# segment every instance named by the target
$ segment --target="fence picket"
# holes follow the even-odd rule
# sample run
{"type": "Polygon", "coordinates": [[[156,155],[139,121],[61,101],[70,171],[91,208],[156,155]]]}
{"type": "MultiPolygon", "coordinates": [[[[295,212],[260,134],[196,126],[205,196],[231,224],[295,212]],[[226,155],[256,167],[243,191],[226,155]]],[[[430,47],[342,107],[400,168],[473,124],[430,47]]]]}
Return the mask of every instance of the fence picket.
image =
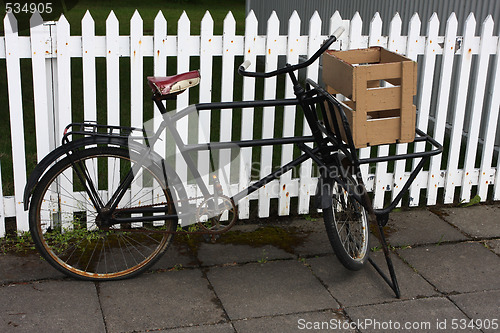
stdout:
{"type": "MultiPolygon", "coordinates": [[[[256,65],[258,26],[258,22],[253,11],[250,11],[246,19],[245,24],[244,59],[249,60],[251,64],[248,70],[255,71],[256,65]]],[[[240,155],[240,165],[239,190],[241,191],[248,187],[250,183],[252,167],[252,147],[241,148],[240,155]]],[[[250,140],[253,138],[254,116],[254,108],[242,109],[241,128],[241,140],[250,140]]],[[[249,77],[243,77],[243,94],[242,98],[245,102],[255,99],[255,78],[249,77]]],[[[240,218],[249,218],[249,196],[240,201],[238,209],[240,218]]]]}
{"type": "MultiPolygon", "coordinates": [[[[64,129],[72,120],[71,83],[71,53],[72,41],[70,37],[70,24],[62,14],[56,26],[57,40],[57,83],[55,86],[57,98],[55,113],[56,111],[57,123],[55,137],[57,146],[61,145],[61,141],[64,129]]],[[[67,194],[73,195],[73,174],[67,170],[60,179],[55,192],[58,197],[56,201],[55,197],[53,202],[61,201],[69,206],[74,206],[73,201],[67,194]]],[[[70,228],[72,221],[67,216],[62,222],[63,228],[70,228]]]]}
{"type": "Polygon", "coordinates": [[[494,189],[493,200],[500,200],[500,155],[497,163],[496,172],[496,179],[494,179],[495,170],[492,167],[493,151],[495,147],[494,143],[495,137],[497,131],[496,127],[498,122],[500,103],[500,42],[497,43],[496,55],[493,70],[492,72],[494,76],[493,83],[491,90],[491,99],[487,114],[487,123],[486,134],[483,145],[483,150],[480,168],[478,193],[482,200],[486,200],[489,186],[490,184],[494,183],[494,189]]]}
{"type": "MultiPolygon", "coordinates": [[[[439,47],[438,43],[439,25],[439,20],[437,14],[434,12],[429,21],[428,25],[426,43],[422,68],[422,74],[420,80],[421,83],[419,91],[420,96],[417,105],[418,110],[416,122],[418,128],[427,133],[433,82],[434,80],[434,73],[436,58],[436,54],[439,47]]],[[[424,178],[423,173],[419,173],[415,180],[410,188],[410,206],[418,206],[420,197],[420,190],[426,186],[427,182],[424,178]]],[[[415,145],[415,151],[423,151],[425,148],[425,143],[421,142],[417,142],[415,145]]],[[[414,159],[412,164],[414,169],[420,160],[421,159],[414,159]]]]}
{"type": "Polygon", "coordinates": [[[48,78],[47,61],[45,57],[46,52],[51,51],[47,42],[49,38],[49,27],[43,24],[43,20],[40,14],[36,11],[31,18],[30,23],[30,34],[32,50],[33,93],[35,116],[36,136],[37,158],[38,162],[50,152],[55,147],[53,137],[51,141],[51,131],[53,132],[54,120],[53,122],[49,101],[53,99],[48,90],[47,83],[48,78]]]}
{"type": "MultiPolygon", "coordinates": [[[[201,79],[199,87],[199,99],[200,103],[209,103],[212,99],[211,92],[212,84],[213,48],[213,32],[214,22],[208,10],[206,12],[201,22],[200,41],[200,73],[201,79]]],[[[206,143],[210,141],[210,134],[211,110],[207,110],[199,113],[198,134],[198,143],[206,143]]],[[[200,151],[198,154],[198,169],[202,179],[205,184],[209,184],[209,167],[210,151],[200,151]]],[[[201,197],[201,192],[196,195],[201,197]]]]}
{"type": "Polygon", "coordinates": [[[461,56],[457,76],[458,88],[456,92],[456,97],[454,105],[454,116],[450,141],[449,151],[452,152],[448,157],[447,173],[446,177],[444,199],[444,203],[448,204],[453,202],[455,193],[455,187],[460,185],[460,179],[461,173],[458,169],[458,163],[462,138],[462,134],[469,81],[470,72],[472,57],[472,51],[475,35],[476,21],[472,12],[466,20],[465,25],[464,35],[461,47],[461,56]]]}
{"type": "MultiPolygon", "coordinates": [[[[84,121],[97,121],[96,91],[96,77],[95,54],[95,26],[94,21],[89,11],[87,10],[81,22],[82,30],[82,60],[83,92],[84,121]]],[[[97,161],[91,161],[89,160],[85,163],[88,170],[92,170],[97,171],[97,161]]],[[[90,172],[90,178],[97,188],[99,187],[97,173],[90,172]]],[[[87,214],[87,221],[92,220],[87,214]]],[[[89,210],[91,208],[90,203],[87,203],[89,210]]]]}
{"type": "MultiPolygon", "coordinates": [[[[130,97],[130,123],[132,127],[143,128],[144,117],[143,116],[143,82],[144,78],[143,67],[143,21],[138,11],[136,9],[130,21],[130,82],[131,86],[130,97]]],[[[142,177],[137,177],[131,185],[130,190],[130,204],[134,205],[134,199],[142,197],[143,185],[142,177]]],[[[133,227],[141,225],[139,223],[132,223],[133,227]]]]}
{"type": "Polygon", "coordinates": [[[95,26],[94,21],[89,11],[87,11],[82,20],[82,46],[83,88],[84,120],[97,121],[96,91],[96,77],[95,54],[95,26]]]}
{"type": "MultiPolygon", "coordinates": [[[[456,16],[453,12],[448,19],[446,25],[445,40],[443,49],[442,66],[439,84],[439,88],[437,102],[435,120],[434,139],[440,142],[444,141],[447,111],[448,110],[449,96],[452,78],[452,72],[456,49],[455,44],[456,44],[457,20],[456,16]]],[[[444,172],[441,172],[441,165],[442,155],[440,154],[435,156],[431,157],[429,171],[429,175],[427,189],[427,204],[432,205],[436,204],[439,184],[442,184],[444,179],[444,172]]]]}
{"type": "MultiPolygon", "coordinates": [[[[314,192],[313,186],[315,185],[312,181],[312,161],[308,160],[301,165],[300,170],[300,179],[298,213],[301,214],[305,214],[309,212],[310,195],[314,192]]],[[[309,22],[309,29],[308,49],[307,51],[309,59],[319,47],[323,40],[321,33],[321,29],[322,21],[317,11],[315,11],[309,22]]],[[[316,62],[307,68],[307,77],[317,82],[318,78],[319,67],[318,62],[316,62]]],[[[303,134],[304,136],[311,135],[311,131],[304,116],[303,134]]],[[[308,146],[313,147],[309,143],[308,146]]]]}
{"type": "MultiPolygon", "coordinates": [[[[166,50],[167,28],[167,22],[161,10],[157,14],[154,20],[153,45],[154,50],[153,57],[153,76],[167,76],[167,54],[166,50]]],[[[160,135],[154,147],[155,152],[164,158],[166,157],[166,131],[163,131],[160,135]]],[[[153,127],[156,132],[163,120],[163,117],[153,102],[153,127]]],[[[163,190],[158,187],[153,189],[153,203],[160,203],[163,199],[163,190]]],[[[162,225],[161,221],[155,221],[153,225],[162,225]]],[[[166,106],[166,101],[161,102],[166,106]]],[[[166,180],[168,184],[168,179],[166,179],[166,180]]]]}
{"type": "MultiPolygon", "coordinates": [[[[266,50],[265,71],[268,72],[277,69],[278,63],[279,20],[274,10],[267,22],[267,33],[266,50]]],[[[274,136],[275,112],[275,107],[264,107],[262,119],[262,139],[271,138],[274,136]]],[[[271,191],[272,183],[270,183],[259,190],[259,217],[269,217],[270,199],[272,195],[271,191]]],[[[260,178],[264,177],[272,172],[273,146],[263,146],[261,150],[260,178]]],[[[264,80],[264,99],[274,99],[276,96],[276,87],[277,81],[275,76],[264,80]]]]}
{"type": "MultiPolygon", "coordinates": [[[[374,194],[373,204],[375,208],[382,208],[384,204],[384,197],[387,184],[386,180],[387,172],[387,162],[382,162],[377,164],[375,173],[374,184],[374,194]]],[[[376,12],[370,23],[369,43],[368,47],[375,46],[385,46],[382,39],[382,20],[378,12],[376,12]]],[[[390,24],[389,41],[393,38],[397,28],[396,20],[399,18],[399,31],[401,28],[401,20],[398,14],[396,14],[390,24]]],[[[389,145],[383,145],[378,147],[378,156],[387,156],[389,153],[389,145]]]]}
{"type": "MultiPolygon", "coordinates": [[[[362,35],[362,28],[363,22],[359,12],[356,12],[352,18],[350,24],[348,49],[354,49],[363,48],[367,46],[365,40],[362,35]]],[[[363,178],[364,183],[367,184],[376,177],[372,174],[370,174],[369,164],[364,164],[360,166],[360,167],[363,178]]],[[[366,158],[370,157],[371,147],[363,148],[358,150],[358,154],[360,159],[366,158]]],[[[375,183],[373,183],[373,191],[375,188],[375,183]]],[[[368,191],[370,188],[368,186],[368,191]]]]}
{"type": "Polygon", "coordinates": [[[343,20],[339,12],[340,11],[335,11],[335,13],[331,16],[329,24],[329,35],[333,34],[337,28],[342,27],[344,28],[344,32],[339,38],[339,40],[332,44],[331,49],[339,50],[343,50],[347,49],[349,37],[350,20],[343,20]]]}
{"type": "MultiPolygon", "coordinates": [[[[154,66],[153,71],[153,76],[167,76],[167,56],[166,50],[167,28],[167,22],[161,10],[157,14],[154,20],[154,30],[153,37],[154,51],[153,62],[154,66]]],[[[155,144],[154,151],[164,158],[166,151],[166,133],[164,132],[160,134],[159,141],[155,144]]],[[[155,130],[158,129],[163,119],[161,114],[153,103],[153,126],[155,130]]],[[[164,101],[163,105],[167,105],[164,101]]]]}
{"type": "MultiPolygon", "coordinates": [[[[298,51],[300,47],[300,27],[301,21],[298,13],[294,11],[289,20],[288,29],[287,59],[287,63],[291,64],[295,64],[299,62],[299,55],[298,51]]],[[[278,215],[289,215],[290,207],[290,199],[292,189],[297,187],[298,183],[295,179],[292,185],[292,170],[280,176],[279,195],[279,202],[278,215]]],[[[283,125],[283,137],[290,137],[294,136],[296,113],[296,106],[284,106],[283,125]]],[[[284,165],[291,161],[293,157],[293,145],[282,145],[281,164],[284,165]]],[[[287,76],[285,84],[285,98],[294,98],[293,85],[291,81],[287,76]]]]}
{"type": "MultiPolygon", "coordinates": [[[[235,46],[236,22],[231,12],[228,12],[224,20],[223,33],[222,67],[221,88],[221,102],[228,102],[233,101],[234,76],[235,56],[236,50],[235,46]]],[[[219,170],[223,173],[218,175],[221,184],[225,190],[229,188],[231,176],[230,170],[231,168],[231,149],[221,149],[219,153],[219,170]]],[[[220,142],[226,142],[231,141],[232,131],[232,120],[233,110],[229,109],[222,109],[220,112],[220,142]]],[[[233,193],[227,193],[231,197],[233,193]]]]}
{"type": "MultiPolygon", "coordinates": [[[[1,175],[0,177],[0,237],[4,237],[6,233],[5,219],[4,200],[2,182],[1,175]]],[[[0,162],[0,176],[1,174],[1,160],[0,162]]]]}
{"type": "MultiPolygon", "coordinates": [[[[190,58],[188,49],[190,41],[190,30],[191,26],[190,21],[185,11],[184,11],[178,21],[177,28],[177,73],[181,73],[189,71],[189,64],[190,58]]],[[[183,183],[187,184],[187,165],[184,160],[180,156],[180,152],[178,148],[176,148],[176,152],[175,169],[183,183]]],[[[188,117],[185,117],[176,122],[176,127],[184,143],[188,143],[188,130],[189,126],[188,117]]],[[[185,108],[189,105],[189,90],[188,90],[178,96],[177,99],[176,109],[179,111],[185,108]]],[[[197,194],[192,192],[191,196],[195,196],[197,194]]]]}
{"type": "MultiPolygon", "coordinates": [[[[410,20],[408,30],[408,35],[406,49],[406,56],[414,61],[417,61],[419,46],[423,44],[420,40],[420,32],[421,22],[418,14],[416,12],[410,20]]],[[[405,160],[399,160],[395,161],[394,168],[394,179],[392,195],[393,200],[399,193],[401,189],[404,185],[407,179],[405,172],[406,162],[405,160]]],[[[396,144],[396,154],[401,155],[407,153],[408,148],[408,144],[404,143],[402,144],[396,144]]],[[[402,203],[401,200],[396,207],[401,207],[402,203]]]]}
{"type": "Polygon", "coordinates": [[[477,69],[476,74],[476,85],[473,91],[474,92],[471,116],[469,124],[468,135],[463,172],[463,177],[461,189],[461,201],[468,202],[470,199],[476,156],[483,105],[484,95],[488,73],[488,68],[490,57],[489,48],[493,42],[492,37],[494,23],[490,14],[485,20],[482,25],[477,69]]]}
{"type": "MultiPolygon", "coordinates": [[[[116,126],[120,125],[120,88],[118,82],[120,82],[119,72],[119,57],[120,53],[119,46],[119,23],[113,11],[111,11],[106,21],[106,78],[107,100],[107,124],[116,126]]],[[[119,182],[119,177],[115,177],[113,168],[108,167],[108,192],[118,188],[119,182]]],[[[108,165],[112,165],[109,162],[108,165]]]]}

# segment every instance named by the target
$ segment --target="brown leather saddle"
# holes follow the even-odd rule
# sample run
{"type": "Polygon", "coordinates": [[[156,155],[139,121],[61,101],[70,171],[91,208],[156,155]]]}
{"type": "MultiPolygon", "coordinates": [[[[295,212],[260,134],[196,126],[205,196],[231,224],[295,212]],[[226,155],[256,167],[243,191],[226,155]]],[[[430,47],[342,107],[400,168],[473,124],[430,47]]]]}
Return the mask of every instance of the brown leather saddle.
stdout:
{"type": "Polygon", "coordinates": [[[198,85],[200,81],[200,75],[198,70],[194,70],[189,72],[188,72],[166,77],[147,77],[148,83],[152,90],[155,95],[161,99],[168,98],[179,94],[183,92],[187,89],[194,86],[198,85]]]}

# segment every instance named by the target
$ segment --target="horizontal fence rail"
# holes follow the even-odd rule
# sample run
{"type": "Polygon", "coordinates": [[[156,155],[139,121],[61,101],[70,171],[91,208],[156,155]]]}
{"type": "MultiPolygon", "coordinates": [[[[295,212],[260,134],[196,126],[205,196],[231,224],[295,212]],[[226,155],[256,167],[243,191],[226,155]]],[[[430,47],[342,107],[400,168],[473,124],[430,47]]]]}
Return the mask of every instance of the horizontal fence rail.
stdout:
{"type": "MultiPolygon", "coordinates": [[[[324,25],[331,34],[341,25],[347,30],[331,48],[342,50],[381,46],[419,62],[418,94],[415,101],[417,108],[417,126],[440,142],[445,142],[445,154],[432,157],[428,167],[418,175],[404,204],[411,206],[468,201],[477,194],[483,202],[488,199],[500,200],[500,161],[495,139],[499,132],[500,78],[500,44],[493,32],[494,22],[490,15],[480,24],[479,35],[474,15],[470,14],[460,30],[454,13],[443,23],[436,14],[429,18],[426,32],[422,35],[420,17],[416,13],[410,20],[406,36],[401,35],[402,21],[397,13],[389,23],[388,35],[382,35],[384,23],[378,13],[365,23],[358,13],[345,21],[338,11],[325,23],[316,11],[308,22],[308,35],[300,35],[301,20],[296,11],[290,16],[287,35],[279,35],[279,19],[274,11],[267,22],[258,22],[253,12],[247,16],[244,35],[237,35],[235,19],[230,12],[224,19],[224,35],[213,35],[213,19],[208,11],[202,20],[200,35],[191,35],[189,18],[184,12],[177,23],[178,35],[166,35],[167,23],[161,11],[155,18],[153,35],[144,35],[142,18],[136,10],[130,22],[130,36],[119,35],[119,22],[112,11],[106,20],[106,36],[96,36],[94,20],[88,11],[82,19],[82,36],[70,36],[70,26],[64,15],[56,22],[43,22],[39,14],[32,15],[30,36],[18,36],[14,18],[6,16],[4,20],[5,35],[0,37],[0,65],[6,66],[12,150],[12,164],[13,193],[0,192],[0,236],[5,236],[5,217],[16,217],[18,231],[28,230],[27,214],[23,208],[23,192],[28,171],[25,142],[35,139],[37,162],[61,143],[64,127],[75,118],[74,110],[82,107],[84,120],[105,119],[109,125],[127,125],[141,127],[153,110],[153,103],[147,101],[150,92],[144,89],[145,76],[164,76],[200,68],[201,84],[179,96],[175,107],[179,110],[193,103],[201,102],[283,98],[294,97],[291,82],[273,78],[263,81],[235,76],[235,67],[245,59],[253,62],[249,70],[272,71],[285,62],[296,63],[315,52],[327,36],[321,33],[324,25]],[[24,81],[27,74],[22,72],[21,59],[31,59],[32,94],[36,134],[34,139],[25,132],[24,116],[28,112],[22,104],[27,100],[24,81]],[[83,89],[81,100],[72,99],[77,82],[83,89]],[[266,35],[258,35],[258,25],[266,25],[266,35]],[[369,35],[363,35],[363,24],[369,24],[369,35]],[[446,26],[444,36],[439,34],[441,24],[446,26]],[[119,84],[125,75],[130,85],[119,84]],[[175,73],[168,69],[171,61],[175,64],[175,73]],[[151,72],[146,72],[147,63],[152,61],[151,72]],[[191,69],[194,58],[200,67],[191,69]],[[104,101],[97,96],[105,90],[104,101]],[[213,96],[216,87],[221,96],[213,96]],[[479,139],[480,128],[485,134],[479,139]],[[463,36],[456,35],[463,30],[463,36]]],[[[301,111],[292,106],[280,107],[265,107],[260,110],[228,110],[199,112],[195,133],[189,133],[189,119],[183,119],[176,125],[184,140],[205,144],[216,132],[221,142],[236,137],[242,140],[263,139],[277,136],[310,135],[301,111]],[[256,136],[254,127],[263,128],[256,136]]],[[[315,192],[317,177],[312,161],[307,161],[295,172],[289,172],[239,203],[239,218],[251,217],[250,200],[258,200],[258,217],[268,217],[275,208],[279,215],[289,215],[291,210],[300,214],[309,214],[311,197],[315,192]]],[[[291,144],[277,151],[271,147],[242,149],[236,167],[228,168],[230,187],[235,193],[255,181],[251,166],[258,165],[258,176],[266,176],[275,165],[290,162],[296,153],[291,144]]],[[[418,161],[363,165],[362,171],[376,208],[381,208],[389,195],[395,197],[418,161]]],[[[422,148],[419,144],[395,144],[359,149],[360,158],[406,152],[422,148]]],[[[303,75],[320,81],[321,66],[315,62],[303,75]]],[[[166,136],[154,149],[162,155],[172,149],[166,136]]],[[[185,163],[177,158],[175,168],[183,180],[188,178],[185,163]]],[[[210,157],[200,151],[198,161],[201,168],[210,157]]],[[[195,185],[189,185],[188,194],[194,197],[200,194],[195,185]]],[[[221,152],[219,161],[223,166],[230,157],[221,152]]],[[[155,113],[153,122],[156,129],[161,119],[155,113]]],[[[0,182],[4,187],[8,180],[4,177],[0,182]]],[[[201,170],[201,175],[208,175],[207,170],[201,170]]]]}

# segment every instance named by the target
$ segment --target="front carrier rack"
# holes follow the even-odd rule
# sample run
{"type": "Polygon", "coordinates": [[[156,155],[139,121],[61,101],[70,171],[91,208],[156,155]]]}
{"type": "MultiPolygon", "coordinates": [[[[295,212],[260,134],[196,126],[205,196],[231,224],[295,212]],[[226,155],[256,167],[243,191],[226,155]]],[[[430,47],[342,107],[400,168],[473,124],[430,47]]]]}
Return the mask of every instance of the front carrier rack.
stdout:
{"type": "MultiPolygon", "coordinates": [[[[350,124],[344,111],[342,104],[333,96],[312,80],[308,79],[307,82],[308,89],[313,88],[311,91],[315,91],[318,95],[322,96],[325,102],[318,103],[317,107],[321,112],[323,120],[316,119],[318,126],[330,148],[334,150],[338,150],[345,154],[353,163],[356,170],[356,174],[360,175],[360,164],[366,164],[420,158],[419,162],[411,173],[399,192],[389,205],[381,209],[375,209],[369,204],[370,200],[362,198],[354,193],[348,193],[365,206],[371,216],[375,218],[377,223],[378,237],[382,246],[390,276],[389,278],[370,257],[369,261],[375,269],[394,292],[399,299],[400,297],[400,291],[395,272],[383,230],[389,219],[389,214],[399,203],[419,173],[430,159],[430,157],[441,153],[443,149],[442,145],[440,144],[430,136],[417,128],[415,130],[415,138],[413,142],[422,142],[426,144],[424,151],[417,151],[410,153],[358,159],[357,153],[351,133],[350,124]],[[345,139],[334,133],[345,133],[345,139]],[[338,118],[334,115],[338,114],[338,118]]],[[[312,158],[319,164],[325,166],[321,160],[312,158]]],[[[359,182],[363,182],[360,177],[359,182]]]]}

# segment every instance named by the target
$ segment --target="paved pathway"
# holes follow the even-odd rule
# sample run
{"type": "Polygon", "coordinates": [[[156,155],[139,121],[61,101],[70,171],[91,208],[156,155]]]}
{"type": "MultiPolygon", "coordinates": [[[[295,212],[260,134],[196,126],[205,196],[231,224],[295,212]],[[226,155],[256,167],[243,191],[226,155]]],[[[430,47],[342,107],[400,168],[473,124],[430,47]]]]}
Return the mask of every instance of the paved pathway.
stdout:
{"type": "MultiPolygon", "coordinates": [[[[370,265],[358,273],[345,270],[332,253],[321,219],[314,221],[299,219],[272,225],[279,231],[285,230],[294,246],[288,246],[279,239],[271,239],[267,245],[251,246],[244,244],[258,239],[258,225],[237,225],[237,240],[213,244],[200,242],[191,246],[177,241],[151,272],[130,280],[102,283],[81,282],[64,277],[36,255],[21,256],[0,255],[0,332],[143,332],[150,331],[183,333],[194,332],[302,332],[306,331],[377,332],[402,331],[407,325],[415,331],[448,332],[489,332],[500,331],[500,303],[500,206],[495,205],[433,210],[413,210],[393,213],[386,229],[393,251],[392,256],[401,286],[402,298],[398,300],[370,265]],[[469,326],[471,318],[483,327],[480,331],[469,326]]],[[[384,264],[383,252],[378,251],[371,254],[377,263],[384,264]]]]}

